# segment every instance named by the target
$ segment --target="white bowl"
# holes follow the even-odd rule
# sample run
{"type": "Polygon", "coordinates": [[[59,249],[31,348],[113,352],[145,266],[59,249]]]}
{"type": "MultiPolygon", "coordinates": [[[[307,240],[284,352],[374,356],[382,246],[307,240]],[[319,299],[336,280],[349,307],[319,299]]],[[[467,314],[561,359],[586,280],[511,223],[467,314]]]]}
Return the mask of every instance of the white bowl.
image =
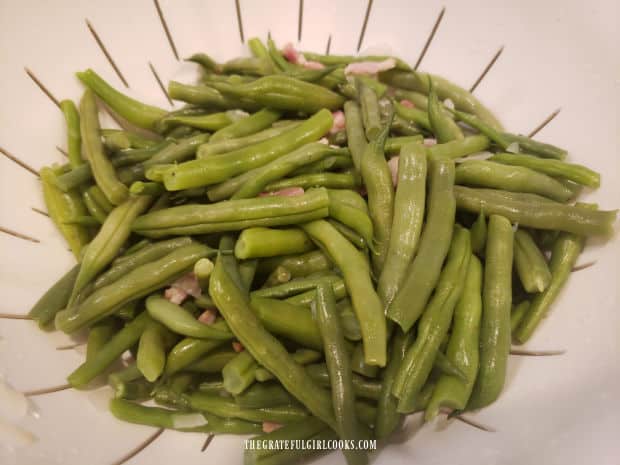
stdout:
{"type": "MultiPolygon", "coordinates": [[[[559,116],[540,133],[540,139],[568,148],[571,158],[602,173],[602,188],[586,196],[607,209],[620,206],[618,109],[620,77],[618,3],[610,0],[587,1],[481,0],[470,2],[446,0],[446,15],[421,66],[469,87],[501,44],[506,46],[505,52],[475,92],[513,132],[529,132],[557,107],[563,108],[559,116]]],[[[597,261],[595,266],[575,274],[527,348],[567,350],[559,357],[511,357],[506,390],[495,404],[471,417],[496,429],[496,433],[485,433],[458,422],[441,421],[419,429],[408,427],[400,442],[383,449],[374,463],[461,464],[616,464],[620,459],[617,438],[620,414],[616,395],[620,392],[618,264],[620,245],[617,235],[606,244],[589,245],[579,262],[597,261]]],[[[90,66],[115,86],[123,87],[86,28],[84,19],[89,18],[131,86],[130,94],[166,108],[167,104],[146,63],[151,61],[165,81],[179,71],[179,63],[174,59],[152,1],[57,1],[17,0],[0,2],[0,66],[2,78],[0,116],[0,146],[35,168],[63,160],[54,147],[66,144],[61,114],[27,77],[22,67],[28,66],[57,98],[80,98],[80,87],[72,73],[90,66]]],[[[74,262],[48,218],[30,210],[44,206],[36,177],[5,158],[0,158],[0,226],[38,238],[39,244],[0,234],[2,299],[0,312],[23,314],[46,288],[74,262]]],[[[36,435],[39,441],[14,453],[0,451],[1,464],[110,464],[153,433],[151,428],[120,423],[95,402],[92,394],[70,390],[33,398],[39,417],[29,416],[19,424],[36,435]]],[[[25,390],[60,385],[83,357],[78,352],[53,350],[57,345],[70,341],[66,335],[41,333],[30,321],[0,320],[0,370],[15,388],[25,390]]],[[[203,50],[222,60],[242,53],[234,1],[166,0],[161,5],[181,57],[203,50]]],[[[384,0],[373,5],[362,45],[389,45],[395,54],[414,63],[439,11],[439,3],[384,0]]],[[[331,33],[331,53],[355,53],[366,8],[366,1],[305,1],[301,47],[322,52],[331,33]]],[[[204,454],[199,451],[205,436],[167,431],[130,463],[145,464],[241,462],[241,438],[229,436],[217,437],[204,454]]],[[[297,40],[298,1],[240,1],[245,37],[266,36],[268,29],[279,44],[297,40]]],[[[318,463],[345,463],[340,453],[323,457],[318,463]]],[[[416,416],[408,424],[420,423],[416,416]]]]}

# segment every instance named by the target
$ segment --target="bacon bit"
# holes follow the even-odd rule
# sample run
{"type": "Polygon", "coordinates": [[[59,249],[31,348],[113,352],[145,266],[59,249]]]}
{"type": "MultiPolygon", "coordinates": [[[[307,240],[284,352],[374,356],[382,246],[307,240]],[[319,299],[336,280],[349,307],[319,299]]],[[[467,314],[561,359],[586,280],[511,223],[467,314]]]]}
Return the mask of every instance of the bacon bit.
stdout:
{"type": "Polygon", "coordinates": [[[198,321],[204,324],[209,325],[213,324],[215,322],[217,315],[217,310],[213,309],[207,309],[198,317],[198,321]]]}
{"type": "Polygon", "coordinates": [[[396,67],[396,60],[393,58],[389,58],[381,62],[371,61],[351,63],[346,66],[344,71],[346,75],[360,75],[369,74],[371,75],[376,74],[382,71],[385,71],[396,67]]]}
{"type": "Polygon", "coordinates": [[[277,423],[268,421],[264,421],[262,424],[262,429],[264,433],[270,433],[279,429],[284,425],[277,423]]]}
{"type": "Polygon", "coordinates": [[[399,160],[399,156],[395,156],[388,161],[388,166],[390,170],[393,184],[396,187],[398,183],[398,172],[399,160]]]}
{"type": "Polygon", "coordinates": [[[277,196],[290,197],[299,196],[304,194],[304,189],[300,187],[291,187],[272,192],[263,192],[259,194],[259,197],[277,196]]]}
{"type": "Polygon", "coordinates": [[[289,42],[284,47],[281,52],[286,60],[292,63],[296,64],[300,64],[300,60],[305,61],[305,57],[301,54],[294,48],[293,44],[289,42]]]}
{"type": "Polygon", "coordinates": [[[183,301],[187,298],[188,294],[182,290],[174,287],[169,287],[171,288],[166,289],[164,293],[164,297],[172,303],[179,305],[183,303],[183,301]]]}
{"type": "Polygon", "coordinates": [[[400,101],[400,104],[407,108],[415,108],[415,104],[409,100],[405,99],[404,99],[400,101]]]}
{"type": "Polygon", "coordinates": [[[334,134],[341,131],[341,130],[345,129],[346,123],[345,116],[343,112],[339,110],[337,111],[332,113],[333,119],[333,123],[332,127],[329,132],[330,134],[334,134]]]}
{"type": "Polygon", "coordinates": [[[433,138],[426,138],[428,139],[424,139],[423,144],[424,146],[429,147],[433,146],[437,144],[437,140],[433,138]]]}
{"type": "Polygon", "coordinates": [[[235,352],[238,353],[239,353],[245,350],[243,345],[239,342],[237,341],[233,341],[232,343],[232,347],[235,352]]]}
{"type": "Polygon", "coordinates": [[[185,292],[185,293],[194,297],[200,297],[202,293],[198,280],[193,272],[191,272],[181,277],[171,284],[171,287],[179,289],[185,292]]]}

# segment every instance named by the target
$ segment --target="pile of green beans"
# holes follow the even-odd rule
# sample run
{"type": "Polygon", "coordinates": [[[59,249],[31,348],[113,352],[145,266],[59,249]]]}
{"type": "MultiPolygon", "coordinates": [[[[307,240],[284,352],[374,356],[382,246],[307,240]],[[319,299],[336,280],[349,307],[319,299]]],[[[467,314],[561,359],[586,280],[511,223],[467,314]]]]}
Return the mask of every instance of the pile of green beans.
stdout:
{"type": "MultiPolygon", "coordinates": [[[[42,168],[41,183],[49,215],[78,261],[33,306],[29,315],[41,328],[88,333],[86,359],[67,379],[72,387],[84,389],[105,373],[115,394],[109,409],[120,420],[161,428],[219,434],[260,434],[255,440],[339,439],[356,442],[390,437],[408,414],[421,410],[428,421],[447,409],[457,412],[481,408],[497,400],[504,386],[511,343],[527,343],[563,288],[589,236],[610,236],[617,212],[573,202],[582,187],[599,188],[601,176],[590,168],[566,161],[567,150],[506,131],[494,114],[469,92],[442,77],[412,70],[403,60],[381,56],[352,57],[299,52],[312,66],[293,61],[272,41],[248,40],[251,55],[219,63],[203,53],[187,59],[201,67],[202,76],[197,84],[169,83],[169,97],[187,105],[171,112],[136,101],[113,88],[91,69],[76,74],[86,88],[78,106],[68,99],[59,103],[67,126],[68,164],[42,168]],[[375,75],[349,75],[350,63],[394,61],[394,68],[375,75]],[[115,118],[131,125],[122,129],[100,127],[96,97],[115,118]],[[119,370],[121,355],[132,350],[135,361],[119,370]],[[466,159],[485,150],[492,153],[487,159],[466,159]],[[142,405],[151,399],[161,406],[142,405]]],[[[291,464],[315,451],[247,450],[246,465],[291,464]]],[[[342,450],[348,465],[368,463],[367,449],[342,450]]]]}

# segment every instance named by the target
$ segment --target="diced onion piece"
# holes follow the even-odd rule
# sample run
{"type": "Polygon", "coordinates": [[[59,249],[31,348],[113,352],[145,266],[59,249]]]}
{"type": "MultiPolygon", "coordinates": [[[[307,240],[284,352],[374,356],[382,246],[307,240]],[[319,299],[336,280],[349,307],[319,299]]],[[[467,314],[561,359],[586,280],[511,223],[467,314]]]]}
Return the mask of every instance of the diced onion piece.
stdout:
{"type": "Polygon", "coordinates": [[[262,424],[262,429],[264,433],[270,433],[277,430],[283,426],[282,424],[277,423],[268,421],[264,421],[262,424]]]}
{"type": "Polygon", "coordinates": [[[191,413],[187,414],[176,414],[172,416],[173,429],[177,429],[194,428],[203,426],[208,424],[208,420],[200,413],[191,413]]]}
{"type": "Polygon", "coordinates": [[[391,175],[393,184],[396,187],[398,183],[398,174],[399,156],[395,156],[388,161],[388,166],[390,170],[391,175]]]}
{"type": "Polygon", "coordinates": [[[207,309],[198,317],[198,321],[204,324],[209,325],[213,324],[215,322],[217,315],[217,311],[214,309],[207,309]]]}
{"type": "Polygon", "coordinates": [[[172,303],[179,305],[187,298],[188,294],[182,290],[174,287],[169,287],[171,288],[166,289],[164,293],[164,297],[172,303]]]}
{"type": "Polygon", "coordinates": [[[520,152],[520,148],[518,142],[511,142],[506,149],[507,152],[514,153],[518,153],[520,152]]]}
{"type": "Polygon", "coordinates": [[[184,291],[185,293],[194,297],[200,297],[202,293],[202,289],[201,289],[197,279],[193,272],[190,272],[181,277],[171,284],[171,287],[184,291]]]}
{"type": "Polygon", "coordinates": [[[334,134],[341,131],[345,129],[346,123],[345,116],[343,112],[344,111],[339,110],[332,113],[333,117],[333,123],[332,127],[329,132],[331,133],[329,134],[334,134]]]}
{"type": "Polygon", "coordinates": [[[382,61],[369,61],[357,62],[351,63],[344,68],[345,75],[373,75],[378,73],[382,71],[386,71],[396,67],[396,60],[393,58],[389,58],[382,61]]]}
{"type": "Polygon", "coordinates": [[[454,110],[455,108],[454,102],[451,99],[447,98],[449,99],[445,99],[444,102],[443,101],[445,107],[449,109],[454,110]]]}

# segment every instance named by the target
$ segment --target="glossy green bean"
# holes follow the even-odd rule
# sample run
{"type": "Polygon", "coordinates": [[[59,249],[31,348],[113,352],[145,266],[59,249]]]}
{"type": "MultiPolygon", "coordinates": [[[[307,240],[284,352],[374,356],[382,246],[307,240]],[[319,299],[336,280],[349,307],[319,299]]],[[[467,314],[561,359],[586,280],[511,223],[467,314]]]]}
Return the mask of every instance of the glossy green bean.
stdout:
{"type": "Polygon", "coordinates": [[[411,108],[405,106],[399,102],[393,102],[394,109],[397,115],[404,119],[404,120],[413,122],[417,126],[426,130],[432,131],[432,127],[429,118],[428,113],[425,111],[415,107],[411,108]]]}
{"type": "MultiPolygon", "coordinates": [[[[213,139],[215,135],[209,139],[209,143],[201,145],[197,151],[197,158],[200,159],[209,157],[213,155],[228,153],[245,147],[253,145],[279,135],[298,125],[297,121],[286,125],[277,127],[271,127],[255,133],[241,137],[230,139],[224,139],[217,141],[213,139]]],[[[244,122],[249,119],[248,117],[244,122]]]]}
{"type": "MultiPolygon", "coordinates": [[[[382,386],[380,380],[372,380],[354,373],[351,376],[353,389],[355,396],[376,401],[379,397],[382,386]]],[[[328,388],[330,385],[330,376],[326,366],[324,363],[316,363],[314,364],[310,364],[305,367],[306,371],[311,378],[322,387],[328,388]]]]}
{"type": "Polygon", "coordinates": [[[485,216],[483,211],[481,210],[473,224],[470,231],[471,233],[472,250],[475,254],[479,255],[483,254],[486,246],[487,236],[487,225],[485,216]]]}
{"type": "Polygon", "coordinates": [[[107,318],[95,324],[89,329],[87,341],[86,354],[86,361],[94,360],[98,353],[119,330],[118,323],[114,318],[107,318]]]}
{"type": "Polygon", "coordinates": [[[229,340],[233,337],[224,324],[215,323],[211,325],[207,325],[200,322],[182,307],[171,302],[158,295],[153,295],[146,299],[146,308],[152,319],[161,323],[168,328],[176,333],[184,336],[196,338],[229,340]]]}
{"type": "Polygon", "coordinates": [[[549,201],[537,196],[531,197],[523,197],[527,194],[515,195],[492,189],[477,189],[460,186],[455,186],[454,194],[458,208],[478,214],[482,209],[487,215],[495,214],[504,216],[511,221],[525,227],[550,230],[559,230],[587,236],[592,235],[609,235],[613,230],[613,224],[616,218],[617,211],[590,210],[579,206],[571,206],[549,201]]]}
{"type": "Polygon", "coordinates": [[[150,137],[148,138],[135,132],[119,129],[102,129],[101,132],[104,144],[109,150],[116,151],[120,151],[130,149],[148,149],[161,143],[158,137],[150,137]]]}
{"type": "Polygon", "coordinates": [[[382,127],[377,93],[372,88],[368,86],[361,80],[357,77],[356,82],[356,88],[357,88],[361,111],[363,124],[366,137],[369,141],[373,141],[378,136],[381,131],[382,127]]]}
{"type": "Polygon", "coordinates": [[[317,140],[331,128],[333,120],[331,113],[324,108],[299,125],[279,135],[250,146],[216,157],[212,157],[183,163],[167,172],[164,180],[167,190],[179,190],[194,187],[215,184],[248,170],[260,167],[293,150],[307,143],[317,140]]]}
{"type": "Polygon", "coordinates": [[[115,207],[107,198],[101,189],[97,185],[93,185],[86,189],[97,204],[102,207],[106,214],[110,213],[115,207]]]}
{"type": "MultiPolygon", "coordinates": [[[[316,362],[322,358],[322,354],[319,352],[314,350],[301,348],[303,349],[298,349],[293,353],[291,355],[292,359],[297,363],[301,365],[307,365],[316,362]]],[[[275,376],[269,371],[263,367],[258,367],[255,373],[256,381],[263,382],[275,379],[275,376]]],[[[309,373],[311,376],[312,378],[312,373],[309,373]]],[[[327,384],[329,381],[327,378],[327,384]]],[[[325,376],[327,377],[327,373],[325,376]]]]}
{"type": "Polygon", "coordinates": [[[273,407],[281,405],[293,404],[296,400],[278,383],[270,382],[264,383],[256,383],[251,386],[242,393],[234,396],[235,401],[241,408],[258,408],[273,407]]]}
{"type": "Polygon", "coordinates": [[[361,184],[361,179],[356,173],[350,172],[336,173],[326,172],[324,173],[307,174],[288,178],[273,182],[265,186],[265,191],[272,192],[294,187],[299,187],[305,189],[316,187],[323,187],[333,189],[357,189],[361,184]]]}
{"type": "Polygon", "coordinates": [[[429,122],[433,133],[440,144],[449,142],[455,140],[459,140],[464,138],[463,132],[460,128],[454,121],[447,111],[439,101],[437,94],[434,87],[432,79],[429,79],[429,84],[428,105],[427,109],[429,122]]]}
{"type": "Polygon", "coordinates": [[[529,307],[522,320],[515,332],[515,337],[518,342],[522,344],[527,342],[543,318],[548,312],[551,305],[557,297],[560,291],[568,279],[579,255],[583,249],[585,242],[585,237],[564,232],[559,235],[553,246],[549,267],[551,274],[551,280],[545,291],[534,296],[529,307]]]}
{"type": "MultiPolygon", "coordinates": [[[[278,263],[271,269],[268,281],[272,278],[270,277],[275,274],[278,267],[281,267],[288,272],[291,279],[308,276],[313,273],[325,271],[331,268],[331,262],[323,252],[316,250],[304,254],[284,257],[274,257],[274,263],[278,263]]],[[[262,260],[259,264],[259,270],[262,265],[266,260],[262,260]]]]}
{"type": "Polygon", "coordinates": [[[172,333],[164,326],[157,322],[151,322],[145,329],[140,338],[137,356],[137,366],[140,371],[148,381],[153,382],[163,373],[166,359],[166,339],[170,340],[172,333]]]}
{"type": "Polygon", "coordinates": [[[128,196],[128,192],[127,187],[120,182],[117,177],[113,166],[109,159],[105,155],[99,132],[100,129],[95,98],[92,91],[86,90],[80,102],[81,126],[81,137],[86,157],[90,164],[91,169],[96,182],[110,202],[116,205],[120,204],[126,200],[128,196]]]}
{"type": "Polygon", "coordinates": [[[551,274],[548,267],[546,259],[528,232],[522,229],[518,229],[514,235],[514,264],[523,287],[528,293],[536,293],[543,292],[547,287],[551,281],[551,274]]]}
{"type": "Polygon", "coordinates": [[[151,320],[146,312],[142,312],[136,319],[128,323],[119,331],[99,350],[89,359],[84,362],[73,372],[67,378],[68,382],[74,387],[78,388],[83,387],[91,381],[113,363],[121,354],[134,345],[138,341],[144,330],[151,320]]]}
{"type": "Polygon", "coordinates": [[[98,275],[117,255],[131,233],[131,222],[150,206],[151,198],[147,196],[131,197],[125,202],[117,207],[109,214],[95,238],[91,241],[82,258],[82,266],[76,280],[71,300],[75,299],[80,291],[98,275]]]}
{"type": "Polygon", "coordinates": [[[436,144],[426,148],[427,155],[431,159],[443,157],[450,158],[459,158],[483,151],[489,148],[490,144],[489,138],[484,135],[473,135],[445,143],[436,144]]]}
{"type": "Polygon", "coordinates": [[[462,293],[455,307],[451,333],[446,354],[447,358],[464,375],[464,379],[446,374],[442,374],[439,379],[426,409],[425,418],[428,421],[434,418],[443,406],[455,410],[463,410],[471,394],[478,371],[479,357],[479,336],[482,311],[482,299],[481,295],[483,268],[478,258],[471,256],[469,263],[462,293]]]}
{"type": "Polygon", "coordinates": [[[511,134],[512,133],[503,132],[503,137],[511,143],[515,142],[519,145],[520,151],[535,154],[541,157],[562,160],[567,157],[567,150],[548,144],[543,143],[526,136],[511,134]]]}
{"type": "Polygon", "coordinates": [[[235,245],[235,256],[239,259],[246,259],[267,257],[308,252],[314,248],[312,241],[302,230],[294,228],[286,229],[254,228],[250,228],[242,231],[235,245]]]}
{"type": "Polygon", "coordinates": [[[37,322],[40,328],[45,328],[54,318],[57,312],[65,308],[68,302],[77,276],[79,271],[80,265],[78,264],[74,266],[46,291],[37,301],[33,306],[28,313],[29,317],[37,322]]]}
{"type": "Polygon", "coordinates": [[[216,142],[231,139],[239,138],[255,134],[270,127],[274,122],[281,118],[282,112],[276,110],[265,108],[247,117],[234,122],[228,126],[217,131],[211,138],[211,142],[216,142]]]}
{"type": "Polygon", "coordinates": [[[328,156],[321,160],[303,166],[291,173],[291,176],[296,176],[306,174],[314,174],[329,171],[350,170],[354,165],[351,157],[348,153],[346,154],[328,156]]]}
{"type": "Polygon", "coordinates": [[[449,330],[455,305],[460,297],[464,285],[464,281],[471,256],[471,248],[469,231],[456,225],[452,243],[445,266],[441,273],[436,290],[421,318],[418,327],[418,334],[416,340],[407,351],[396,376],[392,389],[393,395],[398,398],[397,412],[408,413],[416,408],[416,398],[429,377],[442,341],[449,330]]]}
{"type": "Polygon", "coordinates": [[[178,342],[170,351],[167,356],[165,367],[165,375],[170,376],[184,369],[227,342],[226,340],[206,339],[200,339],[187,337],[178,342]]]}
{"type": "Polygon", "coordinates": [[[387,337],[386,322],[383,313],[383,307],[371,281],[369,265],[365,257],[332,226],[327,222],[318,220],[301,226],[329,255],[332,260],[342,273],[353,304],[354,309],[360,323],[364,348],[364,357],[367,364],[371,365],[384,366],[386,362],[386,351],[387,337]]]}
{"type": "Polygon", "coordinates": [[[561,177],[579,184],[593,188],[598,188],[600,185],[600,174],[591,170],[585,166],[552,159],[543,159],[534,156],[523,154],[500,153],[492,156],[489,160],[495,162],[515,166],[525,167],[550,176],[561,177]]]}
{"type": "Polygon", "coordinates": [[[489,109],[484,106],[479,100],[468,91],[439,76],[420,72],[409,72],[397,70],[390,70],[379,74],[380,81],[395,87],[423,93],[428,95],[429,91],[429,81],[431,77],[439,99],[443,100],[450,99],[454,104],[457,109],[474,114],[488,125],[497,130],[502,130],[501,124],[489,109]]]}
{"type": "Polygon", "coordinates": [[[70,100],[62,100],[59,105],[64,116],[67,128],[67,152],[70,164],[72,168],[79,166],[84,163],[81,153],[80,115],[74,102],[70,100]]]}
{"type": "Polygon", "coordinates": [[[238,395],[244,392],[255,380],[255,372],[259,365],[248,351],[244,350],[238,354],[223,367],[222,372],[224,387],[226,391],[234,395],[238,395]]]}
{"type": "MultiPolygon", "coordinates": [[[[214,88],[204,85],[190,85],[184,84],[174,81],[170,81],[168,85],[168,93],[171,99],[176,100],[180,100],[192,104],[203,106],[209,108],[225,110],[232,109],[242,109],[248,111],[257,111],[261,107],[255,103],[243,99],[239,99],[228,95],[224,95],[214,88]]],[[[161,115],[158,120],[163,116],[165,115],[161,115]]]]}
{"type": "Polygon", "coordinates": [[[264,226],[280,226],[293,224],[327,216],[328,212],[329,199],[325,189],[308,190],[304,195],[292,197],[280,197],[272,196],[250,199],[234,200],[214,204],[200,205],[187,205],[169,208],[146,214],[136,219],[132,226],[133,230],[139,234],[154,237],[175,234],[199,234],[217,232],[241,230],[249,227],[264,226]]]}
{"type": "Polygon", "coordinates": [[[426,185],[427,163],[424,147],[419,144],[413,143],[407,145],[402,149],[398,163],[398,182],[394,202],[394,214],[384,268],[379,277],[377,288],[379,294],[385,307],[388,307],[396,295],[404,279],[408,267],[418,247],[424,215],[426,198],[426,185]]]}
{"type": "Polygon", "coordinates": [[[524,300],[517,305],[512,307],[511,316],[511,334],[515,340],[515,334],[524,317],[528,311],[530,307],[531,303],[529,300],[524,300]]]}
{"type": "Polygon", "coordinates": [[[170,115],[166,116],[159,121],[157,125],[160,132],[166,132],[172,128],[179,126],[186,126],[205,131],[214,132],[229,126],[234,122],[247,117],[246,113],[237,114],[235,110],[230,111],[214,113],[203,115],[189,115],[185,116],[179,115],[170,115]]]}
{"type": "Polygon", "coordinates": [[[412,91],[407,90],[398,88],[391,89],[395,98],[400,101],[404,100],[408,100],[416,106],[425,111],[429,110],[428,109],[428,96],[420,92],[412,91]]]}
{"type": "Polygon", "coordinates": [[[478,373],[471,396],[467,405],[467,409],[476,409],[488,405],[497,399],[504,385],[506,373],[506,365],[511,344],[510,316],[512,299],[513,233],[512,225],[508,219],[498,215],[491,215],[489,219],[487,244],[485,254],[485,264],[483,290],[483,309],[480,333],[480,360],[478,373]]]}
{"type": "Polygon", "coordinates": [[[190,244],[173,251],[160,259],[140,266],[125,275],[112,284],[96,290],[75,308],[66,309],[56,315],[56,325],[58,329],[68,333],[74,332],[113,313],[122,305],[147,295],[173,281],[192,268],[195,262],[209,254],[209,248],[200,244],[190,244]]]}
{"type": "Polygon", "coordinates": [[[504,165],[490,161],[482,160],[468,160],[456,165],[455,184],[479,187],[501,189],[509,191],[531,193],[544,196],[559,202],[567,202],[573,195],[570,190],[558,181],[544,174],[525,167],[504,165]]]}
{"type": "Polygon", "coordinates": [[[361,167],[361,160],[365,150],[367,143],[366,135],[365,135],[361,108],[357,102],[353,101],[347,101],[344,105],[344,109],[346,126],[345,127],[347,135],[347,144],[351,153],[352,160],[356,170],[359,171],[361,167]]]}
{"type": "Polygon", "coordinates": [[[206,355],[187,366],[185,370],[189,372],[215,374],[221,374],[223,369],[231,360],[237,356],[237,352],[232,349],[229,349],[225,346],[206,355]]]}
{"type": "Polygon", "coordinates": [[[336,426],[329,395],[321,390],[308,376],[300,365],[294,361],[280,342],[264,329],[248,305],[245,297],[231,278],[229,273],[222,261],[218,259],[209,283],[209,293],[232,330],[243,345],[258,362],[275,375],[285,388],[314,414],[332,427],[336,426]]]}
{"type": "Polygon", "coordinates": [[[379,372],[379,368],[376,366],[370,365],[365,362],[364,357],[363,345],[360,343],[353,345],[353,349],[350,355],[351,359],[351,367],[352,371],[368,378],[375,378],[379,372]]]}
{"type": "Polygon", "coordinates": [[[83,250],[90,240],[90,236],[86,228],[78,225],[64,223],[72,218],[86,214],[86,208],[79,195],[74,191],[63,192],[55,186],[54,181],[58,178],[52,168],[43,167],[40,172],[40,176],[43,192],[43,196],[47,211],[50,217],[59,230],[66,241],[75,257],[79,260],[83,250]]]}
{"type": "Polygon", "coordinates": [[[422,232],[416,256],[408,268],[406,277],[387,310],[387,317],[399,324],[404,331],[408,331],[421,315],[439,278],[442,264],[448,252],[452,238],[455,212],[455,206],[453,190],[454,176],[454,163],[450,160],[434,160],[430,162],[429,179],[430,183],[426,223],[422,232]]]}
{"type": "MultiPolygon", "coordinates": [[[[355,396],[352,379],[351,362],[345,346],[345,340],[336,309],[336,303],[332,288],[326,284],[319,284],[316,289],[316,299],[312,309],[313,316],[319,327],[331,386],[333,407],[340,438],[344,440],[356,440],[360,438],[360,429],[355,408],[355,396]]],[[[365,463],[367,459],[365,452],[361,450],[345,453],[348,463],[365,463]]]]}
{"type": "Polygon", "coordinates": [[[203,67],[205,71],[219,72],[221,71],[220,67],[215,60],[214,60],[208,55],[204,53],[197,53],[184,60],[186,61],[190,61],[198,64],[203,67]]]}
{"type": "Polygon", "coordinates": [[[299,168],[314,162],[319,161],[328,156],[342,154],[343,150],[333,148],[321,143],[316,142],[305,145],[262,166],[246,172],[221,184],[220,190],[229,185],[232,191],[233,186],[238,186],[231,198],[232,199],[250,198],[255,197],[263,191],[268,184],[275,182],[291,173],[299,168]]]}

